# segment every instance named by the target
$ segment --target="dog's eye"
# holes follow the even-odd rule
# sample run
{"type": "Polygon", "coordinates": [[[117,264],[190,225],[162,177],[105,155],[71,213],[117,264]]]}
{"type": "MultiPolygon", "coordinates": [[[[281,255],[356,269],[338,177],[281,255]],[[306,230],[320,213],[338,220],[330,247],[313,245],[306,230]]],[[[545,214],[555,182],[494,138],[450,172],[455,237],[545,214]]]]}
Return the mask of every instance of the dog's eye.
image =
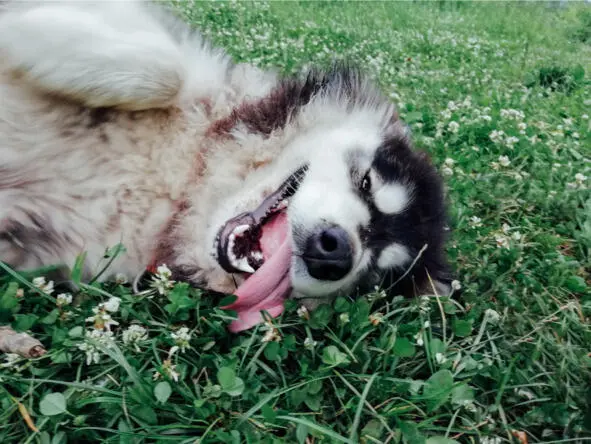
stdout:
{"type": "Polygon", "coordinates": [[[371,190],[371,181],[370,176],[368,171],[364,176],[361,182],[360,187],[360,191],[364,193],[369,193],[371,190]]]}

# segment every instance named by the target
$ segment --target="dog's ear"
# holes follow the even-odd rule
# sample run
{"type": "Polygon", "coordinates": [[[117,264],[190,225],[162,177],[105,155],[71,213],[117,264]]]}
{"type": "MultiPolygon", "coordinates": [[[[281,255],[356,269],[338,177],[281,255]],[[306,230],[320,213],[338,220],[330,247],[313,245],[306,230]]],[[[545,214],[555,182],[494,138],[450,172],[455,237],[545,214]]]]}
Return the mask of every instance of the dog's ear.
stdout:
{"type": "Polygon", "coordinates": [[[385,139],[398,139],[405,142],[406,145],[410,147],[411,132],[411,128],[398,118],[398,114],[394,111],[390,116],[385,125],[383,133],[385,139]]]}
{"type": "Polygon", "coordinates": [[[422,161],[429,163],[432,163],[432,159],[430,155],[427,152],[420,150],[416,151],[415,151],[417,158],[422,161]]]}

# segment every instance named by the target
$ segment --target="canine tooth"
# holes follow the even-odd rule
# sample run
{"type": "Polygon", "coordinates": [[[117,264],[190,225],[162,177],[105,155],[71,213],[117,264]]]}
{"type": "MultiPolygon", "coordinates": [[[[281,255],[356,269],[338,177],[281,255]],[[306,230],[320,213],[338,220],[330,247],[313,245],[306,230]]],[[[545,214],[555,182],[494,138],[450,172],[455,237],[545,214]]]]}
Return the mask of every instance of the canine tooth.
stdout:
{"type": "Polygon", "coordinates": [[[250,265],[246,257],[243,257],[239,259],[234,259],[236,260],[232,262],[232,264],[235,268],[248,273],[254,273],[255,271],[250,265]]]}
{"type": "Polygon", "coordinates": [[[239,236],[243,234],[250,229],[250,226],[245,224],[243,225],[238,226],[232,231],[232,235],[239,236]]]}

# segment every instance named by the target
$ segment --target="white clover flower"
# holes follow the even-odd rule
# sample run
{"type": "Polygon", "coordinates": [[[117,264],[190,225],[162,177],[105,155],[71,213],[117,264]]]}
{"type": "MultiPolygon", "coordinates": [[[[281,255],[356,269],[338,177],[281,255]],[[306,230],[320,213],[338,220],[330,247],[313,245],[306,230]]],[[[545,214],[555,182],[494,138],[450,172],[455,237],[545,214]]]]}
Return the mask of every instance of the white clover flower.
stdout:
{"type": "Polygon", "coordinates": [[[522,236],[520,232],[518,231],[514,231],[511,236],[514,240],[518,241],[521,240],[522,236]]]}
{"type": "Polygon", "coordinates": [[[505,135],[504,131],[500,130],[493,130],[489,135],[489,137],[494,143],[498,143],[502,142],[503,138],[504,134],[505,135]]]}
{"type": "Polygon", "coordinates": [[[519,138],[514,136],[511,136],[506,138],[505,143],[509,148],[513,148],[514,145],[519,142],[519,138]]]}
{"type": "Polygon", "coordinates": [[[374,313],[369,316],[369,321],[372,325],[376,326],[380,324],[383,320],[384,315],[382,313],[378,312],[374,313]]]}
{"type": "Polygon", "coordinates": [[[0,364],[0,368],[15,368],[18,362],[21,358],[21,356],[15,353],[6,353],[4,357],[5,362],[0,364]]]}
{"type": "Polygon", "coordinates": [[[480,443],[483,444],[502,444],[502,439],[498,437],[483,437],[481,438],[480,439],[480,443]]]}
{"type": "Polygon", "coordinates": [[[513,109],[502,109],[501,112],[501,117],[504,118],[511,120],[519,121],[524,119],[525,117],[524,113],[521,111],[513,109]]]}
{"type": "Polygon", "coordinates": [[[164,295],[168,293],[169,290],[173,287],[173,283],[170,281],[165,281],[158,279],[153,279],[151,286],[157,290],[160,295],[164,295]]]}
{"type": "Polygon", "coordinates": [[[309,337],[307,337],[304,342],[304,348],[308,350],[313,350],[317,345],[317,341],[316,341],[309,337]]]}
{"type": "Polygon", "coordinates": [[[339,317],[340,322],[344,324],[350,322],[350,318],[348,313],[341,313],[339,317]]]}
{"type": "Polygon", "coordinates": [[[158,380],[162,375],[162,373],[168,377],[176,382],[178,382],[180,375],[180,373],[176,371],[176,365],[172,363],[170,359],[166,359],[168,360],[164,360],[160,371],[156,370],[153,375],[153,380],[158,380]]]}
{"type": "Polygon", "coordinates": [[[276,341],[274,342],[280,342],[282,338],[279,332],[276,328],[272,328],[272,329],[267,330],[265,334],[261,340],[264,343],[276,341]]]}
{"type": "Polygon", "coordinates": [[[420,299],[419,310],[423,313],[427,313],[431,311],[431,298],[428,296],[421,296],[420,299]]]}
{"type": "Polygon", "coordinates": [[[42,277],[37,277],[32,280],[32,284],[37,288],[43,292],[49,295],[51,295],[54,291],[54,282],[50,280],[51,281],[47,282],[46,281],[45,277],[41,276],[42,277]]]}
{"type": "Polygon", "coordinates": [[[46,285],[46,281],[45,277],[41,276],[37,277],[35,277],[32,281],[32,283],[35,287],[40,288],[45,286],[46,285]]]}
{"type": "Polygon", "coordinates": [[[450,168],[446,166],[445,165],[442,169],[442,174],[445,176],[450,177],[454,174],[453,169],[450,168]]]}
{"type": "Polygon", "coordinates": [[[423,337],[421,331],[414,336],[417,345],[419,346],[423,346],[424,344],[424,342],[423,337]]]}
{"type": "Polygon", "coordinates": [[[301,305],[297,310],[297,315],[302,319],[309,319],[309,314],[308,310],[305,306],[301,305]]]}
{"type": "Polygon", "coordinates": [[[451,287],[453,291],[457,291],[461,289],[462,288],[461,283],[457,280],[453,280],[451,283],[451,287]]]}
{"type": "Polygon", "coordinates": [[[498,160],[500,165],[504,167],[508,167],[511,163],[508,156],[502,155],[498,157],[498,160]]]}
{"type": "Polygon", "coordinates": [[[488,122],[492,121],[492,117],[489,115],[484,114],[486,115],[482,115],[481,114],[480,119],[486,121],[484,122],[488,122]]]}
{"type": "Polygon", "coordinates": [[[455,160],[451,158],[446,158],[444,162],[444,165],[449,167],[452,168],[455,164],[455,160]]]}
{"type": "Polygon", "coordinates": [[[573,125],[573,123],[574,123],[572,118],[563,118],[563,120],[564,124],[568,127],[573,125]]]}
{"type": "Polygon", "coordinates": [[[170,335],[174,341],[176,346],[183,352],[190,347],[191,334],[188,327],[182,327],[175,332],[171,332],[170,335]]]}
{"type": "Polygon", "coordinates": [[[131,324],[127,329],[123,331],[122,338],[125,345],[132,346],[137,351],[135,352],[140,352],[139,343],[148,340],[147,330],[143,327],[136,324],[131,324]]]}
{"type": "Polygon", "coordinates": [[[168,279],[172,276],[172,272],[171,271],[166,265],[167,264],[163,264],[159,266],[158,265],[156,275],[161,279],[168,279]]]}
{"type": "Polygon", "coordinates": [[[438,365],[439,363],[440,365],[448,361],[447,360],[447,359],[443,353],[436,353],[435,355],[435,359],[438,365]]]}
{"type": "Polygon", "coordinates": [[[119,297],[110,297],[108,301],[102,304],[102,305],[104,309],[105,310],[111,313],[116,313],[119,309],[120,304],[121,300],[119,297]]]}
{"type": "Polygon", "coordinates": [[[508,240],[507,236],[501,235],[497,235],[495,238],[496,243],[498,248],[509,248],[510,244],[509,243],[509,238],[508,240]]]}
{"type": "Polygon", "coordinates": [[[530,136],[529,140],[532,145],[533,145],[537,144],[540,140],[537,135],[535,135],[531,137],[530,136]]]}
{"type": "Polygon", "coordinates": [[[374,292],[366,296],[369,302],[373,301],[386,298],[387,296],[386,292],[383,288],[382,290],[378,285],[374,286],[374,292]]]}
{"type": "Polygon", "coordinates": [[[157,271],[152,279],[151,286],[157,290],[160,295],[166,295],[170,289],[172,289],[175,281],[171,279],[172,274],[170,269],[164,264],[157,267],[157,271]]]}
{"type": "Polygon", "coordinates": [[[458,122],[453,121],[448,124],[448,130],[453,134],[457,134],[460,126],[458,122]]]}
{"type": "Polygon", "coordinates": [[[440,114],[444,120],[450,120],[452,116],[452,113],[448,110],[442,110],[440,114]]]}
{"type": "Polygon", "coordinates": [[[584,181],[588,180],[587,179],[587,176],[586,176],[581,173],[577,173],[576,175],[575,173],[575,180],[578,185],[582,185],[584,181]]]}
{"type": "Polygon", "coordinates": [[[111,326],[119,325],[119,323],[112,319],[111,315],[106,312],[102,306],[102,304],[92,309],[94,316],[87,317],[85,322],[92,322],[94,325],[94,329],[100,331],[105,330],[110,332],[111,326]]]}
{"type": "Polygon", "coordinates": [[[101,346],[109,348],[113,346],[113,335],[111,331],[103,331],[95,329],[86,330],[85,341],[77,346],[78,349],[85,352],[86,356],[86,364],[90,366],[93,362],[97,364],[100,362],[101,350],[101,346]]]}
{"type": "Polygon", "coordinates": [[[589,118],[590,117],[586,114],[584,114],[580,117],[584,120],[588,120],[589,118]]]}
{"type": "Polygon", "coordinates": [[[473,228],[478,228],[482,226],[482,220],[481,218],[476,216],[472,216],[470,219],[470,224],[472,227],[473,228]]]}
{"type": "Polygon", "coordinates": [[[23,298],[24,296],[24,289],[22,288],[18,288],[15,294],[15,297],[19,299],[23,298]]]}
{"type": "Polygon", "coordinates": [[[487,308],[484,313],[484,316],[487,322],[489,322],[492,324],[497,324],[501,319],[501,315],[496,311],[491,308],[487,308]]]}
{"type": "Polygon", "coordinates": [[[57,295],[56,300],[56,306],[61,307],[69,305],[72,303],[72,295],[69,293],[62,293],[57,295]]]}

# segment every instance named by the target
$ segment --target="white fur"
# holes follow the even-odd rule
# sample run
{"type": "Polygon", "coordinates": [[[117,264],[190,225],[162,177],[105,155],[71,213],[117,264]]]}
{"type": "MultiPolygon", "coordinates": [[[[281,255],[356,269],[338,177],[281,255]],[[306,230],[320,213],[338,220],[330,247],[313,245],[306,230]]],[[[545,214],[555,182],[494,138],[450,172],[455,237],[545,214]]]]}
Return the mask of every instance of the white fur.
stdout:
{"type": "Polygon", "coordinates": [[[294,239],[295,256],[292,268],[292,281],[295,290],[304,294],[315,295],[331,293],[351,285],[369,264],[369,257],[364,253],[358,233],[358,227],[367,226],[370,220],[370,215],[368,207],[355,192],[352,186],[349,169],[346,162],[348,153],[357,152],[369,154],[375,152],[380,143],[378,127],[368,125],[355,125],[348,120],[332,127],[323,127],[300,137],[287,147],[285,151],[307,155],[310,166],[305,178],[293,199],[288,212],[291,225],[297,229],[300,239],[294,239]],[[316,280],[309,276],[303,262],[299,257],[298,245],[305,245],[305,238],[320,224],[331,224],[338,225],[346,230],[353,243],[354,255],[353,270],[341,280],[334,282],[316,280]]]}
{"type": "MultiPolygon", "coordinates": [[[[368,224],[371,215],[352,185],[346,159],[354,153],[363,168],[368,168],[394,110],[391,105],[370,102],[351,106],[338,96],[317,96],[285,127],[267,137],[237,126],[229,139],[215,139],[205,133],[210,125],[246,100],[266,96],[277,83],[276,75],[245,64],[232,65],[224,53],[209,46],[172,16],[138,2],[22,2],[0,15],[0,259],[26,268],[61,262],[71,267],[78,253],[88,252],[87,274],[99,269],[105,248],[122,242],[128,251],[110,269],[133,277],[147,267],[157,248],[157,240],[179,202],[186,198],[192,206],[175,233],[174,252],[178,262],[195,271],[191,278],[219,291],[233,292],[235,278],[224,271],[210,254],[216,234],[226,220],[254,208],[301,164],[309,164],[309,171],[287,210],[290,222],[300,238],[293,241],[296,255],[304,237],[320,223],[335,223],[346,229],[354,243],[354,269],[338,282],[320,282],[310,277],[302,261],[295,255],[291,275],[296,297],[326,296],[352,286],[372,261],[369,252],[363,250],[357,227],[368,224]],[[103,123],[93,124],[95,107],[111,107],[110,113],[103,123]]],[[[394,193],[394,204],[377,190],[378,204],[390,212],[401,211],[406,204],[402,191],[385,185],[384,193],[394,193]]],[[[402,250],[391,249],[382,254],[382,263],[397,264],[402,257],[402,250]]]]}
{"type": "Polygon", "coordinates": [[[198,34],[186,32],[178,36],[165,27],[166,22],[173,25],[173,19],[139,2],[103,2],[99,3],[85,2],[52,2],[34,7],[18,7],[0,17],[0,47],[5,66],[24,75],[31,84],[42,90],[63,95],[92,107],[116,107],[135,110],[169,106],[223,89],[229,59],[222,52],[207,50],[198,34]]]}
{"type": "Polygon", "coordinates": [[[411,258],[406,247],[402,245],[395,243],[384,248],[381,252],[378,258],[377,264],[381,269],[385,270],[393,268],[400,268],[410,263],[411,258]]]}
{"type": "Polygon", "coordinates": [[[394,182],[395,183],[388,183],[381,186],[374,192],[374,199],[376,207],[383,213],[392,215],[401,213],[408,205],[410,196],[406,186],[402,184],[394,182]]]}
{"type": "MultiPolygon", "coordinates": [[[[151,259],[159,233],[174,210],[177,200],[187,195],[205,202],[198,208],[203,217],[215,208],[220,197],[240,187],[241,179],[227,175],[200,197],[198,190],[202,184],[194,184],[195,169],[204,163],[212,170],[243,168],[248,159],[262,156],[257,145],[249,147],[230,160],[227,153],[202,157],[204,132],[211,121],[223,116],[247,97],[254,98],[267,94],[276,82],[276,75],[247,65],[238,65],[230,69],[229,60],[221,51],[210,49],[169,16],[138,2],[64,2],[12,4],[0,17],[0,172],[0,234],[7,229],[12,240],[20,235],[15,226],[52,235],[52,248],[27,244],[26,249],[15,251],[10,242],[0,237],[0,258],[27,268],[53,263],[73,264],[76,256],[86,250],[88,273],[96,270],[107,247],[123,242],[128,252],[111,269],[133,276],[143,270],[151,259]],[[124,111],[117,113],[100,129],[88,129],[90,108],[108,105],[129,110],[148,109],[134,118],[124,111]],[[151,111],[156,107],[168,107],[162,111],[151,111]]],[[[202,239],[194,240],[191,232],[191,242],[187,242],[194,263],[211,273],[220,267],[210,262],[202,239]]],[[[16,246],[27,239],[16,239],[16,246]]],[[[199,223],[204,228],[208,220],[199,223]]]]}

